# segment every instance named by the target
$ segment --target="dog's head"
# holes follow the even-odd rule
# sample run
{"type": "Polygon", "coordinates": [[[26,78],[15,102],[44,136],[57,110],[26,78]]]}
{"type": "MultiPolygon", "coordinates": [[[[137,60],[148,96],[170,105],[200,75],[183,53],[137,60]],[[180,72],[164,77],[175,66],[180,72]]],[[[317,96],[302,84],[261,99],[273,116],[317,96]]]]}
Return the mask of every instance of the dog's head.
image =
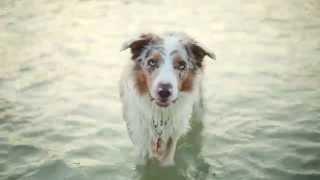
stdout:
{"type": "Polygon", "coordinates": [[[151,98],[159,107],[166,107],[175,102],[179,97],[180,92],[191,92],[193,88],[193,82],[198,71],[201,71],[203,59],[206,55],[215,60],[215,55],[207,50],[185,34],[177,33],[171,33],[160,37],[154,34],[143,34],[123,44],[122,50],[130,48],[132,55],[132,59],[135,63],[134,69],[137,89],[141,95],[149,94],[151,98]]]}

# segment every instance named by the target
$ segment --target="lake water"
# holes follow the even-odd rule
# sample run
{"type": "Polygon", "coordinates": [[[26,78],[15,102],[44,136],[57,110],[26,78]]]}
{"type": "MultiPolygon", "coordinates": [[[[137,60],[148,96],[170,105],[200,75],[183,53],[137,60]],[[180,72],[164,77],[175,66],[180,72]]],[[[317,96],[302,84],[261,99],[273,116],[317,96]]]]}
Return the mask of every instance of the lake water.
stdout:
{"type": "Polygon", "coordinates": [[[253,180],[257,179],[276,180],[320,180],[320,0],[271,0],[267,1],[241,0],[212,0],[200,1],[183,0],[175,1],[165,0],[155,1],[141,0],[137,1],[123,0],[1,0],[0,5],[0,180],[125,180],[129,179],[140,180],[172,179],[177,180],[212,180],[216,179],[233,180],[253,180]],[[136,166],[132,145],[127,134],[125,124],[122,119],[118,88],[118,80],[123,67],[129,59],[129,52],[119,52],[122,43],[129,37],[140,32],[156,32],[181,31],[188,33],[217,54],[217,61],[205,60],[206,65],[204,82],[206,111],[202,118],[203,124],[194,124],[194,129],[183,139],[179,142],[176,155],[176,166],[169,168],[161,168],[154,164],[146,166],[136,166]]]}

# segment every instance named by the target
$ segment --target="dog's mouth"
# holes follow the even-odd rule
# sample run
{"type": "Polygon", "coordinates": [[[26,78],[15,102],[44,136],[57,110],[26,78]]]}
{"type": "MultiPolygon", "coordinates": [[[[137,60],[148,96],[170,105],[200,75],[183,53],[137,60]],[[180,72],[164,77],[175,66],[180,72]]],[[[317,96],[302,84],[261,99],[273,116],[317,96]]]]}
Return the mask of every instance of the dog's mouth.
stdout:
{"type": "Polygon", "coordinates": [[[158,106],[164,108],[168,107],[172,104],[174,104],[177,100],[177,98],[173,100],[166,99],[156,98],[150,97],[150,100],[156,104],[158,106]]]}
{"type": "Polygon", "coordinates": [[[165,101],[159,100],[161,101],[155,101],[155,103],[159,106],[164,108],[169,106],[171,104],[170,101],[165,101]]]}

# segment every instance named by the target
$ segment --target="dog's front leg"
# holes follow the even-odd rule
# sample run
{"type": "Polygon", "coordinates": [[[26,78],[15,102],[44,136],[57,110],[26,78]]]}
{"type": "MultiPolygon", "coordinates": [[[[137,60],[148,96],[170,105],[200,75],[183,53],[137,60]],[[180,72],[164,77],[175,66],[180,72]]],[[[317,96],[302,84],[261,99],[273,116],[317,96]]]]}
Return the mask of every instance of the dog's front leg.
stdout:
{"type": "Polygon", "coordinates": [[[140,150],[136,150],[136,161],[137,165],[144,165],[146,164],[148,159],[148,155],[146,151],[142,149],[138,149],[140,150]]]}
{"type": "Polygon", "coordinates": [[[173,166],[175,164],[174,160],[176,148],[178,138],[172,138],[170,137],[167,143],[167,152],[166,154],[160,163],[162,167],[163,166],[173,166]]]}

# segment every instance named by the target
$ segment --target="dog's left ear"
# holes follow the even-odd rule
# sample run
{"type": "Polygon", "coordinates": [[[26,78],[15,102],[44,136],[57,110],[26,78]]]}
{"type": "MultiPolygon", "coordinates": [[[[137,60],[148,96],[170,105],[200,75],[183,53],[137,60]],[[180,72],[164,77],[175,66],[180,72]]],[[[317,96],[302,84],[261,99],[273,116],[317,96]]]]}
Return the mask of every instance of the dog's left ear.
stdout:
{"type": "Polygon", "coordinates": [[[192,40],[187,43],[186,48],[189,55],[191,55],[196,62],[196,64],[200,67],[202,66],[202,62],[204,57],[207,56],[214,60],[216,60],[216,55],[212,52],[208,50],[205,46],[199,44],[198,42],[192,40]]]}
{"type": "Polygon", "coordinates": [[[202,45],[198,44],[200,43],[195,42],[193,43],[191,43],[191,48],[193,55],[194,53],[195,58],[203,59],[205,55],[206,56],[207,56],[214,60],[216,60],[216,57],[214,53],[210,51],[202,45]]]}
{"type": "Polygon", "coordinates": [[[130,40],[122,44],[121,51],[125,50],[129,48],[131,49],[132,57],[133,60],[140,55],[141,52],[145,46],[154,42],[160,38],[157,35],[149,33],[145,34],[141,34],[141,35],[130,40]]]}

